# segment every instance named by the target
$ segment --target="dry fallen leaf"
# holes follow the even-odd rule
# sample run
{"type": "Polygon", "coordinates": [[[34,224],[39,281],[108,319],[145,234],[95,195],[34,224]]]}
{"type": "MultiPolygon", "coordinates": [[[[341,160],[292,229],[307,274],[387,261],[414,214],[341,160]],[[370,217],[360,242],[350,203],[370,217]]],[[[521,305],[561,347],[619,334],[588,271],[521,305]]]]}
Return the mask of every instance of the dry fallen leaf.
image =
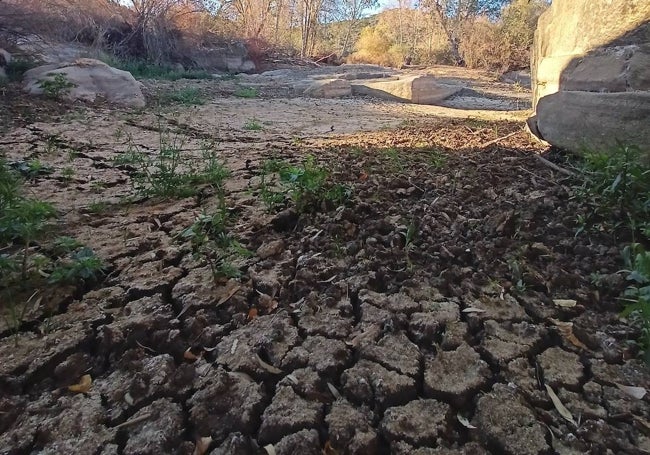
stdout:
{"type": "Polygon", "coordinates": [[[617,383],[615,383],[618,388],[625,393],[630,396],[636,399],[641,400],[645,396],[647,392],[645,388],[640,387],[628,386],[617,383]]]}
{"type": "Polygon", "coordinates": [[[564,419],[568,421],[577,427],[577,425],[570,412],[562,403],[559,398],[550,386],[545,384],[545,387],[549,396],[551,399],[556,409],[564,419]]]}
{"type": "Polygon", "coordinates": [[[587,346],[578,339],[573,332],[573,323],[569,322],[565,322],[561,321],[551,318],[551,322],[557,327],[562,336],[575,346],[585,350],[589,350],[587,346]]]}
{"type": "Polygon", "coordinates": [[[276,309],[278,305],[278,302],[271,296],[267,294],[261,293],[260,294],[258,300],[258,304],[263,308],[269,313],[276,309]]]}
{"type": "Polygon", "coordinates": [[[67,388],[72,392],[79,393],[87,393],[90,389],[92,384],[92,380],[91,375],[87,374],[82,376],[78,384],[72,385],[67,388]]]}
{"type": "Polygon", "coordinates": [[[334,397],[337,400],[341,398],[341,395],[334,385],[329,382],[328,381],[327,385],[330,391],[334,397]]]}
{"type": "Polygon", "coordinates": [[[557,306],[565,308],[571,308],[576,306],[577,302],[576,300],[570,299],[555,299],[554,298],[553,303],[557,306]]]}
{"type": "Polygon", "coordinates": [[[465,427],[469,429],[475,429],[478,428],[469,423],[469,421],[463,416],[459,414],[457,414],[457,420],[465,427]]]}
{"type": "Polygon", "coordinates": [[[263,360],[262,360],[258,354],[255,354],[255,357],[259,365],[266,371],[272,374],[279,374],[284,373],[280,369],[272,365],[267,363],[263,360]]]}
{"type": "Polygon", "coordinates": [[[234,286],[229,290],[227,292],[217,303],[216,306],[220,306],[221,305],[227,301],[237,293],[241,288],[241,286],[237,285],[235,286],[234,286]]]}
{"type": "Polygon", "coordinates": [[[253,320],[258,317],[258,310],[255,308],[251,308],[248,313],[247,315],[247,319],[249,320],[253,320]]]}
{"type": "Polygon", "coordinates": [[[276,455],[276,452],[274,447],[273,444],[269,444],[266,446],[264,446],[264,448],[268,455],[276,455]]]}
{"type": "Polygon", "coordinates": [[[339,455],[339,451],[338,451],[331,446],[331,442],[328,440],[327,440],[324,446],[323,451],[323,455],[339,455]]]}
{"type": "Polygon", "coordinates": [[[209,447],[212,442],[212,438],[208,436],[209,437],[202,437],[198,438],[196,442],[194,451],[193,451],[192,455],[203,455],[208,451],[209,447]]]}
{"type": "Polygon", "coordinates": [[[201,352],[197,355],[192,352],[191,347],[189,347],[184,353],[183,355],[184,359],[193,362],[201,358],[201,352]]]}
{"type": "Polygon", "coordinates": [[[487,311],[479,308],[469,307],[462,310],[463,313],[483,313],[487,311]]]}

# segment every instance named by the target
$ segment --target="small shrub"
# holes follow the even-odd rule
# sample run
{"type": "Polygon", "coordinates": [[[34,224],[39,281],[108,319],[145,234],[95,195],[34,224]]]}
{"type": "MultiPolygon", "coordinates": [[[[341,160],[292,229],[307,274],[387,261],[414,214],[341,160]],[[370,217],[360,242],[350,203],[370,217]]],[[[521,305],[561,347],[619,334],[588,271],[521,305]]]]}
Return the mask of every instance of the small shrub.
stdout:
{"type": "Polygon", "coordinates": [[[259,131],[263,130],[263,126],[255,119],[250,119],[244,124],[243,128],[248,131],[259,131]]]}
{"type": "Polygon", "coordinates": [[[638,323],[641,329],[641,335],[639,343],[644,352],[647,361],[650,361],[650,251],[646,251],[642,245],[638,243],[634,243],[624,249],[623,254],[624,262],[628,270],[627,278],[629,285],[623,295],[622,300],[627,304],[622,315],[629,317],[634,321],[638,323]]]}
{"type": "Polygon", "coordinates": [[[202,105],[206,103],[200,90],[197,88],[188,87],[175,91],[165,93],[160,96],[160,102],[163,104],[172,104],[195,105],[202,105]]]}
{"type": "Polygon", "coordinates": [[[158,65],[149,63],[145,61],[124,60],[112,59],[104,59],[104,62],[114,67],[130,73],[137,79],[154,79],[175,81],[181,79],[212,79],[212,74],[203,70],[181,70],[169,65],[158,65]]]}
{"type": "Polygon", "coordinates": [[[114,163],[119,166],[128,165],[134,190],[139,196],[148,197],[179,198],[196,195],[200,190],[202,185],[210,185],[220,191],[224,181],[230,174],[225,164],[213,150],[211,144],[203,144],[201,157],[185,156],[183,152],[184,143],[182,139],[161,133],[158,152],[152,156],[139,151],[137,147],[129,137],[127,152],[114,159],[114,163]]]}
{"type": "Polygon", "coordinates": [[[580,218],[581,230],[594,225],[597,229],[615,233],[621,228],[631,228],[634,234],[650,237],[644,233],[650,229],[650,168],[645,160],[647,159],[638,148],[620,145],[619,150],[609,153],[587,152],[583,161],[578,167],[583,179],[582,184],[575,188],[575,198],[585,203],[588,211],[580,218]]]}
{"type": "Polygon", "coordinates": [[[49,98],[58,99],[69,93],[72,88],[76,87],[76,85],[68,80],[66,75],[62,73],[51,73],[47,75],[53,78],[39,81],[39,86],[43,91],[44,94],[49,98]]]}
{"type": "Polygon", "coordinates": [[[310,155],[301,164],[296,166],[280,160],[268,160],[263,166],[261,196],[269,209],[279,206],[280,197],[284,198],[285,193],[293,201],[297,209],[302,212],[320,209],[323,204],[330,204],[339,205],[351,196],[351,189],[339,184],[332,184],[329,180],[329,171],[316,163],[314,157],[310,155]],[[275,172],[279,177],[279,188],[277,192],[272,189],[273,181],[271,176],[275,172]]]}
{"type": "Polygon", "coordinates": [[[240,87],[234,92],[234,96],[242,98],[254,98],[258,97],[258,90],[253,87],[240,87]]]}

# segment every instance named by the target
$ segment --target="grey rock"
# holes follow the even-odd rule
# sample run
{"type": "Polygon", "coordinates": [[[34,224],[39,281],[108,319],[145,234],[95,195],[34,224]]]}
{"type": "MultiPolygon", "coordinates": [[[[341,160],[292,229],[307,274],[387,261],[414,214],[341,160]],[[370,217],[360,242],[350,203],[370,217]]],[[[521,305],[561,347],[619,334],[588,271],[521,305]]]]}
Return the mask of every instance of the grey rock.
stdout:
{"type": "Polygon", "coordinates": [[[53,80],[56,74],[61,74],[69,83],[73,84],[66,93],[61,94],[71,100],[80,99],[92,102],[101,97],[113,103],[135,107],[144,107],[146,103],[141,89],[141,85],[129,72],[116,69],[98,60],[85,58],[81,58],[74,61],[57,64],[50,64],[37,67],[27,71],[24,75],[25,91],[34,95],[40,95],[44,93],[41,82],[45,80],[53,80]]]}

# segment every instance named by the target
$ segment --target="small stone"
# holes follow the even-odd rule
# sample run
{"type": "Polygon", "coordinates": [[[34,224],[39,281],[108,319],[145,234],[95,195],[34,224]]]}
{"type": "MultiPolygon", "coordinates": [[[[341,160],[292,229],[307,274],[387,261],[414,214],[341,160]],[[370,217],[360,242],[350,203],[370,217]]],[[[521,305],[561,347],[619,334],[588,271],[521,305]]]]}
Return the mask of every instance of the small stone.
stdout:
{"type": "Polygon", "coordinates": [[[333,449],[342,453],[348,453],[360,455],[372,455],[377,453],[378,447],[377,435],[375,430],[372,426],[372,413],[364,408],[359,409],[343,399],[334,402],[330,412],[325,419],[328,426],[329,441],[333,449]]]}
{"type": "Polygon", "coordinates": [[[436,444],[436,439],[445,432],[446,420],[450,410],[449,405],[432,399],[418,399],[410,402],[403,406],[393,407],[387,409],[380,424],[380,429],[384,437],[389,441],[403,440],[416,446],[432,444],[436,444]]]}
{"type": "Polygon", "coordinates": [[[374,361],[389,369],[394,370],[400,373],[412,376],[416,376],[420,369],[420,352],[417,346],[410,341],[402,331],[398,333],[390,333],[385,336],[376,343],[372,341],[361,346],[360,351],[360,357],[374,361]]]}
{"type": "Polygon", "coordinates": [[[425,366],[424,381],[424,391],[427,396],[448,400],[460,406],[468,400],[472,394],[486,384],[491,372],[486,362],[482,360],[477,352],[468,345],[464,343],[454,351],[439,351],[435,359],[427,359],[425,366]]]}
{"type": "Polygon", "coordinates": [[[473,422],[483,441],[487,444],[492,444],[498,447],[505,455],[537,455],[543,453],[547,453],[550,449],[546,441],[546,429],[537,421],[534,413],[517,394],[514,390],[502,384],[496,384],[490,393],[482,396],[478,401],[476,413],[473,422]]]}
{"type": "Polygon", "coordinates": [[[257,256],[262,259],[266,259],[271,257],[276,256],[283,252],[285,248],[284,240],[280,239],[276,240],[262,244],[256,251],[257,256]]]}
{"type": "Polygon", "coordinates": [[[414,379],[389,370],[376,363],[365,360],[361,360],[351,368],[345,371],[341,377],[341,383],[345,394],[351,401],[364,403],[370,405],[377,405],[381,408],[403,404],[415,398],[417,393],[414,379]]]}
{"type": "Polygon", "coordinates": [[[584,366],[580,361],[579,356],[573,353],[565,351],[561,348],[557,347],[553,347],[548,349],[538,356],[538,361],[543,370],[545,382],[552,387],[563,386],[574,389],[578,387],[582,379],[584,371],[584,366]]]}
{"type": "Polygon", "coordinates": [[[267,407],[262,416],[262,420],[258,440],[263,444],[274,442],[285,436],[303,429],[316,428],[322,424],[323,416],[323,406],[321,403],[308,401],[297,395],[291,387],[279,387],[276,392],[271,404],[267,407]]]}

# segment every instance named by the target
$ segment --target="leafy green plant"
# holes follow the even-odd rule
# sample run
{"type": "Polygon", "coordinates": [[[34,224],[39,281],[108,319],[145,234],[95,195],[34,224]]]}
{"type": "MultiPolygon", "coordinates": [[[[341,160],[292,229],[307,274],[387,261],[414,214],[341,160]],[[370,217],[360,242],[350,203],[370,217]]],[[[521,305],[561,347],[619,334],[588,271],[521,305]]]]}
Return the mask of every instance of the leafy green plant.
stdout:
{"type": "Polygon", "coordinates": [[[129,72],[137,79],[151,79],[170,80],[172,81],[182,79],[212,79],[212,74],[204,70],[198,69],[182,69],[169,65],[161,65],[139,60],[124,60],[113,58],[105,58],[104,62],[116,68],[129,72]]]}
{"type": "Polygon", "coordinates": [[[622,227],[630,227],[637,234],[649,237],[643,233],[650,228],[650,167],[648,167],[647,158],[638,148],[620,145],[618,150],[607,153],[586,152],[584,160],[578,167],[583,179],[582,184],[575,188],[575,198],[586,204],[588,212],[580,215],[579,223],[584,228],[592,226],[599,230],[615,233],[622,227]]]}
{"type": "Polygon", "coordinates": [[[255,119],[250,119],[245,123],[243,128],[248,131],[259,131],[263,130],[263,126],[255,119]]]}
{"type": "Polygon", "coordinates": [[[209,265],[215,284],[218,284],[221,278],[235,278],[241,276],[241,271],[232,262],[238,258],[250,256],[251,253],[230,235],[227,230],[228,214],[226,209],[223,205],[212,215],[205,213],[200,214],[192,225],[181,232],[179,238],[185,241],[189,241],[195,257],[204,259],[209,265]]]}
{"type": "Polygon", "coordinates": [[[216,188],[220,187],[230,173],[225,164],[214,151],[211,144],[203,144],[200,158],[183,155],[184,141],[177,136],[171,136],[161,133],[159,143],[159,148],[156,154],[151,156],[139,151],[129,138],[128,152],[117,157],[114,162],[119,165],[128,164],[134,167],[131,177],[134,190],[140,196],[149,197],[153,196],[168,198],[188,197],[195,195],[199,192],[201,185],[211,185],[216,188]]]}
{"type": "Polygon", "coordinates": [[[269,160],[263,164],[263,176],[261,188],[261,194],[262,198],[269,209],[279,206],[281,196],[283,200],[285,194],[293,201],[299,211],[303,212],[318,209],[324,203],[340,205],[351,196],[351,190],[343,185],[331,183],[329,179],[330,175],[327,169],[317,164],[314,157],[310,155],[300,165],[293,165],[284,161],[276,160],[269,160]],[[273,188],[273,174],[277,174],[279,178],[277,192],[273,188]],[[270,178],[270,183],[266,180],[270,178]]]}
{"type": "Polygon", "coordinates": [[[242,98],[249,98],[247,99],[259,97],[258,96],[259,94],[257,90],[253,87],[240,87],[234,92],[234,96],[242,98]]]}
{"type": "Polygon", "coordinates": [[[69,93],[72,88],[76,87],[76,84],[70,82],[64,73],[49,73],[50,79],[46,79],[39,81],[39,86],[43,91],[44,94],[49,98],[58,99],[69,93]]]}
{"type": "Polygon", "coordinates": [[[637,320],[641,328],[641,333],[640,344],[645,353],[646,360],[650,361],[650,251],[646,251],[642,245],[638,243],[634,243],[624,248],[623,257],[625,265],[628,269],[627,280],[629,284],[623,295],[622,300],[627,304],[622,315],[637,320]]]}
{"type": "Polygon", "coordinates": [[[64,180],[68,182],[70,182],[73,178],[75,174],[75,172],[74,168],[70,166],[65,166],[61,171],[61,175],[64,180]]]}
{"type": "Polygon", "coordinates": [[[50,221],[58,215],[53,205],[44,201],[24,197],[21,193],[21,182],[18,172],[10,168],[4,160],[0,158],[0,250],[4,253],[0,254],[0,314],[15,333],[19,329],[26,315],[30,301],[37,295],[42,295],[45,289],[58,284],[76,284],[87,283],[97,278],[102,268],[101,261],[87,248],[71,237],[59,237],[52,240],[50,234],[56,226],[50,221]]]}
{"type": "Polygon", "coordinates": [[[199,88],[187,87],[182,89],[164,93],[159,97],[161,104],[172,104],[195,105],[201,105],[205,104],[205,100],[199,88]]]}

